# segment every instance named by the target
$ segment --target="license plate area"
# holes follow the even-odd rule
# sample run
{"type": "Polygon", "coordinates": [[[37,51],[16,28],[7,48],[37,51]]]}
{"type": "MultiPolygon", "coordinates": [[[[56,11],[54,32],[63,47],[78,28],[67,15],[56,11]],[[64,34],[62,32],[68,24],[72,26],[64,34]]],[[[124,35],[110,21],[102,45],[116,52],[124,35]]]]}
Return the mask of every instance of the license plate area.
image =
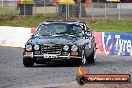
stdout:
{"type": "Polygon", "coordinates": [[[57,55],[49,54],[44,54],[44,56],[43,54],[44,58],[57,58],[57,55]]]}

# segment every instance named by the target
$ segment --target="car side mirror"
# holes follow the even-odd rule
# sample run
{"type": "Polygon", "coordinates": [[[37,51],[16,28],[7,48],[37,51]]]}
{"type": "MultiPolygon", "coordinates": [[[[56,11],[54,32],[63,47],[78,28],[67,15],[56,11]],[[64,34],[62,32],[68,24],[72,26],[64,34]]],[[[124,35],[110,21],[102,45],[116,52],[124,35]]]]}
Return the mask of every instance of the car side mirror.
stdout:
{"type": "Polygon", "coordinates": [[[92,37],[92,34],[90,33],[87,34],[88,37],[92,37]]]}
{"type": "Polygon", "coordinates": [[[92,33],[90,31],[86,31],[85,35],[86,33],[86,36],[91,37],[92,37],[92,33]]]}
{"type": "Polygon", "coordinates": [[[87,39],[91,37],[92,37],[92,33],[90,31],[86,31],[84,35],[86,39],[87,39]]]}
{"type": "Polygon", "coordinates": [[[36,34],[31,33],[30,37],[33,38],[35,35],[36,34]]]}

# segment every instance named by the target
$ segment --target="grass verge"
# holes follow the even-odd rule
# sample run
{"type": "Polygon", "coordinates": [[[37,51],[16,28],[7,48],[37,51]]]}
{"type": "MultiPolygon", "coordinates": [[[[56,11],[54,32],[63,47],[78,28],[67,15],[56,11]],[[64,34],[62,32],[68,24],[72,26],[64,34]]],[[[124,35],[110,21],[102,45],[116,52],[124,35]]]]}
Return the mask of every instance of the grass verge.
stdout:
{"type": "MultiPolygon", "coordinates": [[[[83,19],[79,19],[79,20],[87,23],[92,30],[102,32],[123,32],[132,33],[132,21],[120,20],[92,20],[84,18],[83,19]]],[[[37,16],[34,16],[30,17],[0,17],[0,26],[11,26],[26,27],[37,27],[39,23],[44,21],[47,20],[65,20],[65,18],[63,17],[51,17],[37,16]]],[[[69,18],[69,20],[78,20],[78,18],[69,18]]]]}

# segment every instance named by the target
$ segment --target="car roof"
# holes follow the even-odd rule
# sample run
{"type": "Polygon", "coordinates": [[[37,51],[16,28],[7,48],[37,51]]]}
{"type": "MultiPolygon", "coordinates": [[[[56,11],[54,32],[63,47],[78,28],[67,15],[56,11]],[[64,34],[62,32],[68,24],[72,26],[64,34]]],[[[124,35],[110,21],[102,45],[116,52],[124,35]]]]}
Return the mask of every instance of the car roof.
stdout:
{"type": "Polygon", "coordinates": [[[84,24],[84,22],[76,21],[66,21],[60,20],[56,21],[55,19],[55,21],[53,20],[51,21],[49,21],[41,22],[40,25],[48,23],[46,24],[50,23],[48,24],[53,23],[59,23],[72,24],[84,24]]]}

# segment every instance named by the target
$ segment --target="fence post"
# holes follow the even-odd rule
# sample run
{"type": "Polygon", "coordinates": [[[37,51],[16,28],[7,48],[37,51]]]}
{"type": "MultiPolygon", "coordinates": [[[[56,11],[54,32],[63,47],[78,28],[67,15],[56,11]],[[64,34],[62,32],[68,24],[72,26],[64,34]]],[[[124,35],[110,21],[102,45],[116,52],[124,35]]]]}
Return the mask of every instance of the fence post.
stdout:
{"type": "Polygon", "coordinates": [[[119,2],[119,15],[118,20],[121,20],[121,2],[119,2]]]}
{"type": "Polygon", "coordinates": [[[105,1],[105,21],[107,18],[107,6],[105,1]]]}
{"type": "Polygon", "coordinates": [[[34,3],[34,9],[33,7],[34,15],[35,17],[36,15],[36,3],[34,3]]]}
{"type": "Polygon", "coordinates": [[[2,7],[4,7],[4,0],[2,0],[2,7]]]}
{"type": "Polygon", "coordinates": [[[24,18],[26,15],[26,10],[25,1],[24,4],[24,18]]]}
{"type": "Polygon", "coordinates": [[[46,2],[45,4],[46,0],[44,0],[44,16],[46,16],[46,2]]]}
{"type": "Polygon", "coordinates": [[[6,14],[6,1],[3,2],[4,10],[4,17],[6,14]]]}
{"type": "Polygon", "coordinates": [[[16,10],[17,6],[15,1],[13,2],[14,6],[14,16],[16,16],[16,10]]]}
{"type": "Polygon", "coordinates": [[[68,9],[67,16],[68,18],[69,16],[69,3],[67,9],[68,9]]]}
{"type": "Polygon", "coordinates": [[[94,18],[94,7],[93,2],[91,8],[92,6],[92,21],[94,18]]]}
{"type": "Polygon", "coordinates": [[[58,16],[58,10],[59,4],[56,4],[56,16],[58,16]]]}
{"type": "Polygon", "coordinates": [[[81,9],[82,11],[81,6],[82,8],[81,0],[79,2],[79,9],[80,7],[79,12],[79,18],[81,18],[81,11],[82,13],[81,9]]]}
{"type": "Polygon", "coordinates": [[[68,8],[67,10],[68,5],[66,3],[66,15],[65,13],[66,17],[66,20],[68,20],[67,14],[68,8]]]}

